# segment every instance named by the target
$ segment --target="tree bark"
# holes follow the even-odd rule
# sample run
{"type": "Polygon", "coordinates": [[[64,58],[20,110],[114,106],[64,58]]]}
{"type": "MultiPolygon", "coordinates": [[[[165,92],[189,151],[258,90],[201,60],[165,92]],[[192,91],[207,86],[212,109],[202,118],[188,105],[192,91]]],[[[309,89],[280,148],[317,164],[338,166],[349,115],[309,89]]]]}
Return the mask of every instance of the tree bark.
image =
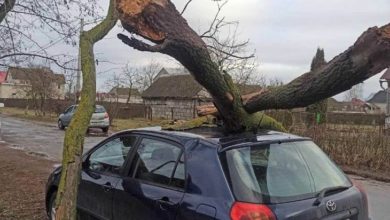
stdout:
{"type": "Polygon", "coordinates": [[[245,109],[250,113],[268,109],[288,109],[298,107],[304,107],[315,102],[338,94],[349,89],[356,84],[360,83],[390,66],[390,23],[380,28],[376,27],[370,28],[359,37],[355,44],[322,67],[302,75],[286,85],[268,91],[253,97],[246,102],[245,109]]]}
{"type": "Polygon", "coordinates": [[[3,4],[1,5],[0,6],[0,24],[1,24],[3,20],[4,20],[8,13],[9,12],[12,10],[15,4],[16,0],[5,0],[3,4]]]}
{"type": "Polygon", "coordinates": [[[159,52],[172,56],[188,69],[194,77],[201,85],[207,89],[214,100],[215,105],[220,113],[220,116],[224,122],[224,126],[228,132],[239,132],[246,130],[254,129],[258,126],[283,130],[283,126],[271,118],[263,114],[248,114],[243,107],[240,92],[233,82],[230,76],[226,73],[221,73],[217,65],[212,60],[206,45],[196,32],[189,27],[186,21],[180,14],[169,0],[142,0],[138,1],[126,0],[116,0],[120,19],[124,28],[128,31],[136,34],[156,44],[152,46],[141,41],[133,37],[129,38],[121,34],[117,35],[124,43],[140,51],[159,52]]]}
{"type": "Polygon", "coordinates": [[[57,194],[56,202],[57,206],[56,219],[63,220],[71,220],[76,219],[76,208],[78,187],[80,176],[84,139],[92,114],[93,115],[96,96],[96,71],[94,54],[93,50],[94,44],[103,38],[114,27],[118,20],[114,0],[110,0],[110,4],[107,16],[102,22],[90,30],[82,33],[80,37],[81,59],[81,64],[83,81],[83,85],[81,93],[81,99],[76,112],[65,134],[62,167],[61,178],[57,194]]]}

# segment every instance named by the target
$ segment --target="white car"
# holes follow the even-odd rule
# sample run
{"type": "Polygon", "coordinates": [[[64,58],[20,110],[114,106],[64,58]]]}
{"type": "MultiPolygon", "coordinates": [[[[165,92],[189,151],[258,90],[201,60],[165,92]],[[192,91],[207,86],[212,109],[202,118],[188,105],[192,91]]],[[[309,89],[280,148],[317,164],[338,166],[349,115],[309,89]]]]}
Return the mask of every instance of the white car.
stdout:
{"type": "MultiPolygon", "coordinates": [[[[103,106],[99,105],[96,105],[95,110],[92,116],[90,123],[89,128],[101,128],[104,133],[107,133],[109,129],[110,122],[109,121],[109,116],[106,110],[103,106]]],[[[58,123],[58,128],[62,130],[66,128],[70,123],[73,116],[76,110],[78,105],[73,105],[69,107],[59,116],[58,123]]]]}

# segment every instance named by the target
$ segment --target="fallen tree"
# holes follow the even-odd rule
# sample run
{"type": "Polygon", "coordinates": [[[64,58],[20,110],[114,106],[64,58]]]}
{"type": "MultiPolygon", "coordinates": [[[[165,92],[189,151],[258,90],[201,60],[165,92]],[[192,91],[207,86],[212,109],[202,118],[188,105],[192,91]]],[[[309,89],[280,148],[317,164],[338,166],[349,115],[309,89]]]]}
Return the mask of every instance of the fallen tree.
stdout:
{"type": "Polygon", "coordinates": [[[244,101],[239,91],[228,74],[219,70],[217,65],[212,61],[206,45],[201,38],[189,25],[169,0],[141,0],[137,1],[125,0],[116,0],[118,13],[123,26],[130,34],[135,34],[155,44],[149,44],[134,37],[128,37],[119,33],[118,38],[131,47],[140,51],[157,52],[169,55],[177,60],[188,69],[197,81],[208,90],[212,97],[216,108],[227,132],[240,132],[244,130],[249,130],[259,127],[284,130],[282,126],[271,118],[259,112],[268,109],[283,109],[306,106],[349,89],[354,85],[363,81],[386,68],[390,63],[390,24],[380,27],[374,27],[369,29],[361,35],[354,45],[322,67],[302,75],[288,84],[264,91],[258,94],[254,94],[244,101]]]}

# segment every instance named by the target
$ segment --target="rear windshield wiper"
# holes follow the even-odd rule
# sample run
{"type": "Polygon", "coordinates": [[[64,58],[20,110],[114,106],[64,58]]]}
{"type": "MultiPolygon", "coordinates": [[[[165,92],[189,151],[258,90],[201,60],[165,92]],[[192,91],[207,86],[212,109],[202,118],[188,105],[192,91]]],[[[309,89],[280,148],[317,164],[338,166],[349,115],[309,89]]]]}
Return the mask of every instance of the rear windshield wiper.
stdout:
{"type": "Polygon", "coordinates": [[[323,199],[327,193],[335,191],[343,191],[347,189],[349,189],[349,187],[345,186],[337,186],[335,187],[328,187],[321,190],[318,194],[316,199],[313,204],[315,206],[316,206],[320,205],[323,199]]]}

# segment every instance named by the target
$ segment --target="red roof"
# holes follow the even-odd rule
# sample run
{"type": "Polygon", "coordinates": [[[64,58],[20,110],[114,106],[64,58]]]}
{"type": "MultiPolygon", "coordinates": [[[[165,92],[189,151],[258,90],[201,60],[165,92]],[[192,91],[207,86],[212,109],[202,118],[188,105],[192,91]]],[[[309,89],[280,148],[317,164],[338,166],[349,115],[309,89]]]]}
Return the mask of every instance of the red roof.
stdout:
{"type": "Polygon", "coordinates": [[[5,81],[7,76],[7,72],[0,71],[0,83],[6,82],[5,81]]]}

